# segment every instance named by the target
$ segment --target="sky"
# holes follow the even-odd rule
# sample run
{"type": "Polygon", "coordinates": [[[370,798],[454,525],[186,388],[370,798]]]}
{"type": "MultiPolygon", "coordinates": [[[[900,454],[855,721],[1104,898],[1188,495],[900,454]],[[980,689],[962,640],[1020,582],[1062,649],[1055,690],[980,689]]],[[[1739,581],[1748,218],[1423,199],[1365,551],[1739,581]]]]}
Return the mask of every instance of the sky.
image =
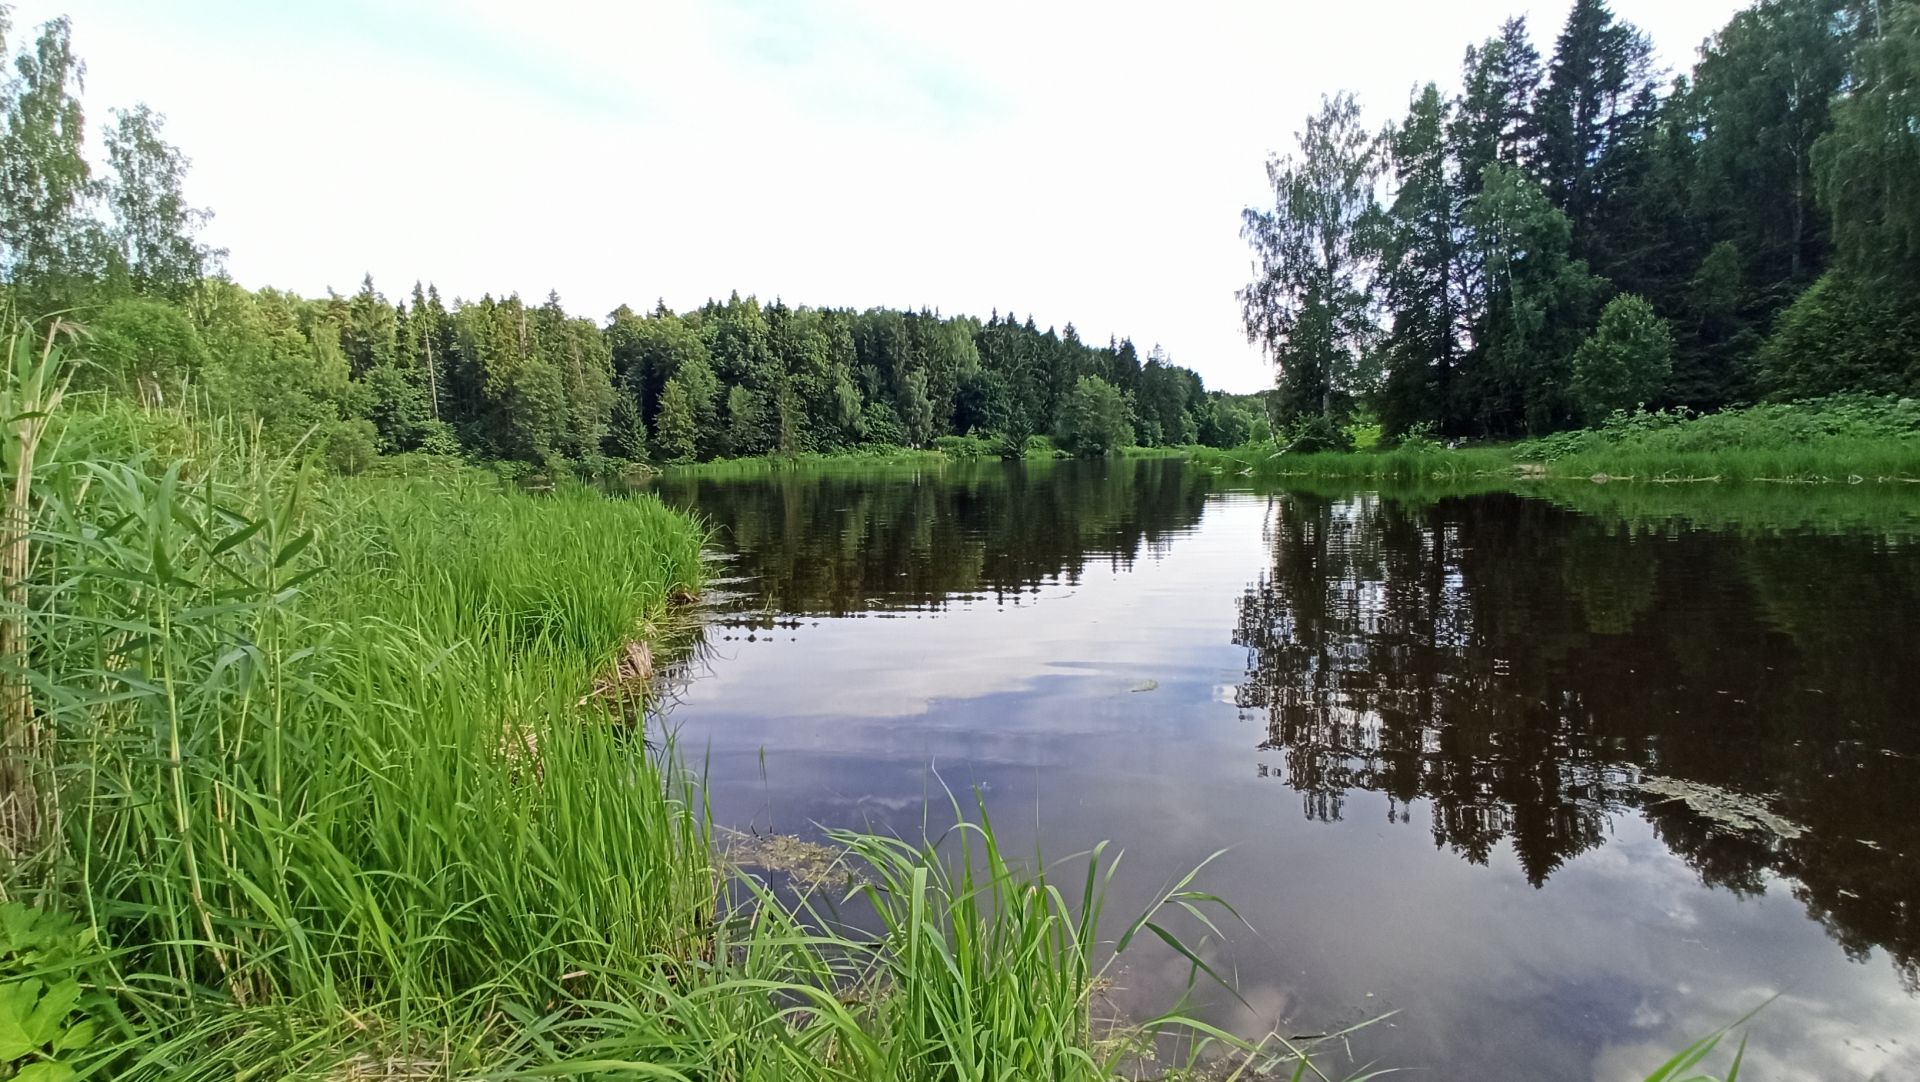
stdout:
{"type": "MultiPolygon", "coordinates": [[[[1547,53],[1572,0],[1412,0],[1040,3],[1000,0],[940,4],[879,0],[466,0],[172,0],[17,0],[14,37],[57,13],[72,16],[76,50],[88,63],[88,115],[142,100],[168,116],[168,136],[194,159],[188,196],[216,212],[207,239],[229,250],[228,271],[244,285],[351,292],[366,272],[395,300],[421,278],[451,297],[557,291],[570,311],[598,318],[621,303],[687,309],[734,291],[818,306],[932,308],[948,315],[1012,311],[1043,326],[1073,323],[1088,342],[1130,336],[1143,352],[1156,342],[1218,389],[1247,392],[1269,385],[1272,371],[1244,338],[1234,293],[1251,274],[1239,214],[1266,199],[1266,156],[1286,149],[1324,92],[1355,91],[1373,126],[1401,117],[1412,89],[1429,80],[1455,87],[1463,49],[1523,13],[1547,53]]],[[[1742,5],[1731,0],[1614,0],[1614,10],[1652,34],[1663,67],[1685,71],[1701,41],[1742,5]]]]}

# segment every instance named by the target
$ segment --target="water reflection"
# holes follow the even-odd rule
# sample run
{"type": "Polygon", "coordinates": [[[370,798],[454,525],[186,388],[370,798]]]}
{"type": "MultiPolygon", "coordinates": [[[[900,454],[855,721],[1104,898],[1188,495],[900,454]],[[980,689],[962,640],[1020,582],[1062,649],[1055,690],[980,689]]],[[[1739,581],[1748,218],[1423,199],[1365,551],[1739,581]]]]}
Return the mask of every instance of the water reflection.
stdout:
{"type": "Polygon", "coordinates": [[[1081,462],[961,462],[930,470],[854,468],[795,470],[744,481],[680,475],[662,479],[656,488],[670,504],[694,508],[710,522],[737,563],[729,570],[754,584],[753,600],[768,614],[841,616],[870,611],[936,608],[978,596],[1000,601],[1031,592],[1044,580],[1077,578],[1091,560],[1123,568],[1197,524],[1212,478],[1170,459],[1081,462]]]}
{"type": "Polygon", "coordinates": [[[1436,844],[1482,864],[1501,842],[1510,844],[1527,879],[1538,887],[1572,858],[1607,842],[1615,813],[1635,808],[1708,885],[1755,896],[1777,875],[1852,957],[1884,947],[1909,990],[1920,987],[1920,823],[1910,803],[1920,776],[1920,727],[1913,724],[1914,646],[1920,627],[1920,564],[1901,530],[1708,532],[1630,516],[1581,514],[1546,500],[1497,493],[1427,502],[1291,493],[1273,498],[1265,526],[1272,562],[1240,599],[1235,641],[1247,648],[1247,672],[1235,701],[1265,725],[1262,768],[1298,792],[1307,818],[1338,821],[1354,791],[1385,794],[1394,821],[1421,800],[1436,844]]]}

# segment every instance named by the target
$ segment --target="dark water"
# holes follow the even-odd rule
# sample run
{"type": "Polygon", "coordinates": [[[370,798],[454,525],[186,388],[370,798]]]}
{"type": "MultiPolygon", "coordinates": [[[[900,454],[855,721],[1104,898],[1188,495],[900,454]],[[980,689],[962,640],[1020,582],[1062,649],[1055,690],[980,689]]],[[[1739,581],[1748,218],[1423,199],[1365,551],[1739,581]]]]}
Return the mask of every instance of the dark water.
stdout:
{"type": "MultiPolygon", "coordinates": [[[[1920,1079],[1920,518],[1920,498],[1881,491],[1577,487],[1432,498],[1360,492],[1256,492],[1173,461],[795,473],[762,480],[663,482],[662,495],[711,519],[738,593],[717,616],[672,717],[694,755],[709,749],[715,815],[730,825],[810,834],[819,823],[919,832],[926,802],[978,787],[1003,835],[1061,857],[1108,838],[1126,850],[1119,907],[1224,847],[1204,879],[1251,923],[1208,952],[1232,968],[1252,1014],[1218,995],[1210,1016],[1234,1026],[1305,1034],[1399,1011],[1355,1038],[1359,1056],[1448,1078],[1629,1079],[1764,1001],[1745,1077],[1920,1079]]],[[[1185,977],[1175,958],[1148,954],[1129,963],[1120,994],[1156,1003],[1185,977]]]]}

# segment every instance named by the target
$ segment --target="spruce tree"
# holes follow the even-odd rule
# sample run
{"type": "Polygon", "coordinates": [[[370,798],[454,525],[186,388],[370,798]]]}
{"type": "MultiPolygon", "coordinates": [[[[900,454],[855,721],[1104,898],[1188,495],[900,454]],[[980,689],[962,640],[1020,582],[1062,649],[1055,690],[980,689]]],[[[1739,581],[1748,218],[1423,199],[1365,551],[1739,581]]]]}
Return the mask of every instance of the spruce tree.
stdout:
{"type": "Polygon", "coordinates": [[[1388,158],[1397,189],[1386,213],[1380,272],[1381,295],[1389,328],[1384,344],[1386,375],[1379,402],[1383,431],[1396,436],[1415,423],[1426,422],[1448,429],[1454,428],[1451,406],[1458,345],[1459,291],[1460,190],[1449,171],[1448,112],[1436,86],[1430,83],[1412,101],[1406,121],[1387,135],[1388,158]]]}

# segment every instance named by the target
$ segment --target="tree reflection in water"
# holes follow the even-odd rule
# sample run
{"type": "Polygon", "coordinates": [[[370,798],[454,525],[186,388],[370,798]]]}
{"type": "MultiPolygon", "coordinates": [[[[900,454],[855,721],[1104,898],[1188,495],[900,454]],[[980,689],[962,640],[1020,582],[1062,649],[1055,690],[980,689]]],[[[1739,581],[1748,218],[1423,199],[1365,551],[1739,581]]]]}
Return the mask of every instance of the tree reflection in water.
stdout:
{"type": "Polygon", "coordinates": [[[1571,858],[1605,843],[1612,814],[1637,810],[1709,885],[1758,894],[1776,873],[1851,956],[1885,947],[1910,989],[1920,987],[1920,826],[1910,800],[1920,789],[1920,668],[1920,562],[1900,531],[1696,530],[1667,520],[1584,514],[1541,499],[1498,493],[1426,501],[1291,493],[1272,498],[1266,528],[1273,561],[1240,601],[1235,640],[1249,655],[1236,703],[1265,724],[1266,769],[1300,793],[1307,817],[1338,820],[1350,790],[1386,794],[1396,821],[1424,800],[1436,843],[1480,864],[1504,841],[1536,887],[1571,858]],[[1761,807],[1801,829],[1770,829],[1738,814],[1716,814],[1716,800],[1732,808],[1761,807]]]}

